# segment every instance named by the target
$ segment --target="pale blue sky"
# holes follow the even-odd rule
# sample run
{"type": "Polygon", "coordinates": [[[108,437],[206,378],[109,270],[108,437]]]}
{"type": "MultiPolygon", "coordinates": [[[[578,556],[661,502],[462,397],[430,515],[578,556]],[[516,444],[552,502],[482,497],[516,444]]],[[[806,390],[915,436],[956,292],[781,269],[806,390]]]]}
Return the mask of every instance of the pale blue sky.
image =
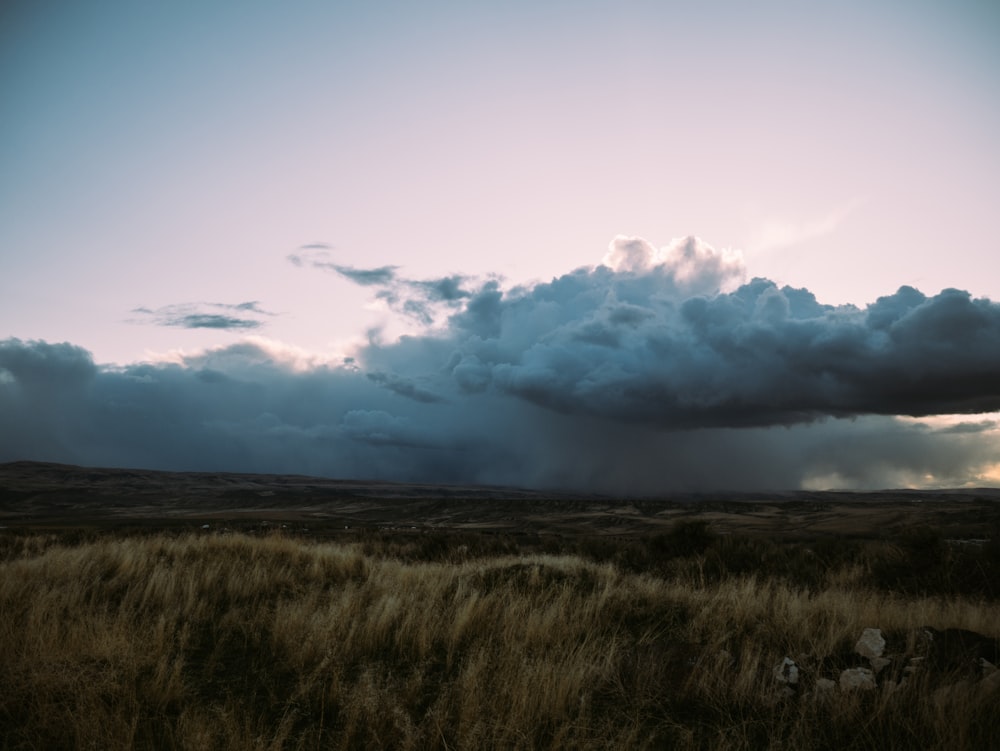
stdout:
{"type": "Polygon", "coordinates": [[[1000,14],[995,3],[464,3],[110,3],[13,3],[2,17],[0,155],[0,335],[71,340],[91,348],[100,360],[127,362],[164,348],[227,341],[223,332],[163,330],[123,323],[137,306],[257,300],[280,315],[268,323],[270,336],[319,350],[376,322],[377,314],[363,310],[364,292],[334,278],[308,278],[284,259],[301,244],[324,242],[340,262],[356,266],[401,265],[411,276],[500,273],[514,282],[546,278],[598,261],[616,234],[641,235],[657,246],[688,234],[744,252],[750,274],[812,289],[824,302],[867,303],[905,283],[933,292],[950,285],[997,298],[1000,267],[993,238],[1000,169],[1000,14]]]}
{"type": "MultiPolygon", "coordinates": [[[[834,3],[774,2],[164,2],[13,0],[0,9],[0,338],[70,343],[88,350],[98,363],[180,362],[248,340],[297,365],[339,361],[371,338],[388,348],[400,332],[420,333],[421,321],[489,300],[486,281],[540,295],[535,283],[600,263],[617,235],[647,240],[636,248],[690,247],[672,241],[695,234],[716,251],[743,254],[729,288],[757,276],[813,292],[821,304],[864,306],[909,284],[932,296],[949,286],[1000,301],[1000,263],[995,230],[1000,204],[1000,2],[871,0],[834,3]],[[354,282],[393,278],[382,286],[354,282]]],[[[376,373],[374,381],[398,396],[404,383],[376,373]]],[[[699,274],[723,256],[704,251],[699,274]]],[[[822,469],[845,483],[848,469],[822,469]]],[[[919,477],[913,468],[890,477],[919,477]]]]}

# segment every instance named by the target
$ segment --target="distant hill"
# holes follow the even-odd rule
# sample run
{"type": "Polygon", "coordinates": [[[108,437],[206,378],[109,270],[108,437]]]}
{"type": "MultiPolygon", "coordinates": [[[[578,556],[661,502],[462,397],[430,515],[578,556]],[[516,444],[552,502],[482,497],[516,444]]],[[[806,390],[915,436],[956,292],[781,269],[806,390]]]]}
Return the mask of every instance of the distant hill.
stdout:
{"type": "Polygon", "coordinates": [[[336,479],[291,475],[209,472],[172,472],[138,469],[96,468],[28,461],[0,464],[0,526],[99,525],[133,522],[172,524],[211,520],[312,524],[335,528],[457,529],[517,533],[640,535],[664,530],[680,518],[702,517],[720,532],[734,531],[806,537],[842,534],[877,536],[888,530],[916,524],[932,525],[959,536],[983,535],[1000,523],[1000,489],[908,490],[904,489],[862,492],[777,491],[773,492],[673,494],[656,498],[621,498],[498,487],[443,485],[336,479]]]}

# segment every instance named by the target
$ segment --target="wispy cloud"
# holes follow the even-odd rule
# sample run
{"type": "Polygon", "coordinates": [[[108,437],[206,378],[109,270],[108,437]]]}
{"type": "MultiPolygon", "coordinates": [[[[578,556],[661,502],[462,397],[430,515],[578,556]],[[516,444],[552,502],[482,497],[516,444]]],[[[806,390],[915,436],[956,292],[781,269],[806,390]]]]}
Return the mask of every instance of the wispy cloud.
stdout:
{"type": "Polygon", "coordinates": [[[357,285],[378,288],[374,297],[392,310],[425,325],[432,325],[442,313],[459,308],[463,300],[470,298],[474,292],[466,286],[475,280],[460,273],[429,280],[406,278],[399,275],[399,266],[387,265],[368,268],[360,268],[335,262],[327,248],[304,246],[286,257],[292,264],[299,267],[309,267],[336,274],[357,285]]]}
{"type": "Polygon", "coordinates": [[[388,285],[395,281],[397,266],[388,265],[372,268],[359,268],[334,261],[328,245],[319,243],[301,246],[294,252],[287,255],[287,260],[294,265],[300,267],[309,267],[337,274],[361,286],[383,286],[388,285]]]}
{"type": "Polygon", "coordinates": [[[325,243],[312,243],[299,246],[296,250],[286,255],[286,259],[294,265],[299,267],[308,266],[329,269],[333,264],[331,251],[333,247],[325,243]]]}
{"type": "Polygon", "coordinates": [[[146,307],[135,308],[131,312],[139,316],[130,320],[130,322],[191,329],[248,330],[261,329],[265,324],[261,317],[270,317],[276,314],[263,309],[257,300],[235,304],[215,303],[208,302],[173,304],[153,309],[146,307]]]}
{"type": "Polygon", "coordinates": [[[804,220],[770,219],[760,222],[758,228],[751,237],[748,247],[756,252],[778,250],[798,245],[814,239],[834,233],[842,226],[855,211],[865,203],[864,198],[855,198],[839,206],[822,216],[804,220]]]}
{"type": "Polygon", "coordinates": [[[328,268],[356,284],[363,286],[385,286],[395,282],[397,266],[386,266],[364,269],[338,264],[329,264],[328,268]]]}

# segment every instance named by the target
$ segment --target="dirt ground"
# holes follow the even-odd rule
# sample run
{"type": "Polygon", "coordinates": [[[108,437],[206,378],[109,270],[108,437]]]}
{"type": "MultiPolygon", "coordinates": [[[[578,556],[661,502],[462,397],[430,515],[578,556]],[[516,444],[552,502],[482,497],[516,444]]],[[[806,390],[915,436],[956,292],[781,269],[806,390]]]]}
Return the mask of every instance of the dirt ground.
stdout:
{"type": "Polygon", "coordinates": [[[951,540],[991,539],[1000,529],[1000,488],[925,491],[724,493],[677,495],[642,499],[551,493],[509,488],[446,486],[336,480],[293,475],[169,472],[127,469],[102,469],[33,462],[0,463],[0,528],[11,530],[78,526],[99,528],[140,527],[286,526],[326,534],[364,530],[423,530],[567,536],[586,535],[633,537],[664,531],[679,519],[705,519],[718,534],[736,533],[805,540],[827,537],[880,538],[913,526],[933,526],[951,540]]]}

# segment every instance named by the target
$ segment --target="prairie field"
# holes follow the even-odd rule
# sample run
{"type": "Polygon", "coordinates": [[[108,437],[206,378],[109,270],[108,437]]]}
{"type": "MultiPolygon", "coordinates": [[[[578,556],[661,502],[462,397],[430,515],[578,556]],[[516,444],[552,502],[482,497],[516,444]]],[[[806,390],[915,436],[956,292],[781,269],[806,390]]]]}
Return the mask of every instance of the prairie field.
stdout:
{"type": "Polygon", "coordinates": [[[1000,692],[984,658],[953,658],[929,646],[932,633],[975,634],[995,651],[1000,634],[1000,544],[954,544],[925,526],[882,540],[777,541],[715,532],[707,522],[681,521],[643,538],[563,537],[532,544],[502,534],[368,531],[333,541],[264,525],[230,532],[219,527],[128,531],[7,529],[0,531],[0,749],[711,749],[991,749],[1000,737],[1000,692]],[[863,664],[854,646],[866,627],[882,630],[887,663],[873,688],[843,691],[836,684],[843,670],[863,664]],[[785,658],[795,664],[795,681],[778,675],[785,658]]]}

